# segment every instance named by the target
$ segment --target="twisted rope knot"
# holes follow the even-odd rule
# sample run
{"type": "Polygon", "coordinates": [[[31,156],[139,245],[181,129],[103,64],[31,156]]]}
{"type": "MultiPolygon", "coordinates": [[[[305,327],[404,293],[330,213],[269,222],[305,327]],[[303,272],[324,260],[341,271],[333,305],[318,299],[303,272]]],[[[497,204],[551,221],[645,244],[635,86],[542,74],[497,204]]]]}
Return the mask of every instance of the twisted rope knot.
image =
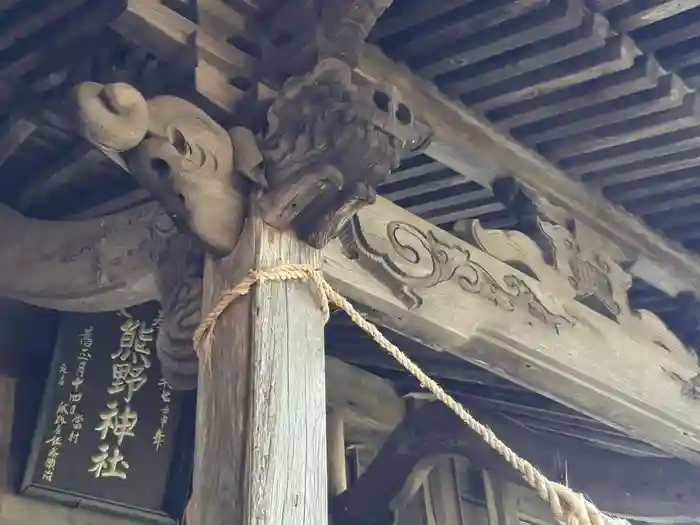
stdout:
{"type": "Polygon", "coordinates": [[[565,525],[631,525],[625,520],[604,514],[582,494],[574,491],[564,485],[551,481],[526,460],[520,457],[495,435],[491,429],[478,421],[458,402],[382,334],[377,327],[365,319],[348,300],[333,289],[325,280],[319,270],[302,264],[286,264],[274,268],[251,271],[238,285],[223,293],[211,312],[205,316],[196,330],[193,339],[195,349],[199,357],[208,361],[211,350],[216,323],[231,304],[241,297],[249,293],[254,285],[274,281],[280,282],[294,280],[310,282],[323,314],[325,323],[329,320],[331,304],[345,311],[352,321],[398,362],[441,402],[449,408],[490,447],[500,455],[512,466],[549,506],[558,522],[565,525]]]}

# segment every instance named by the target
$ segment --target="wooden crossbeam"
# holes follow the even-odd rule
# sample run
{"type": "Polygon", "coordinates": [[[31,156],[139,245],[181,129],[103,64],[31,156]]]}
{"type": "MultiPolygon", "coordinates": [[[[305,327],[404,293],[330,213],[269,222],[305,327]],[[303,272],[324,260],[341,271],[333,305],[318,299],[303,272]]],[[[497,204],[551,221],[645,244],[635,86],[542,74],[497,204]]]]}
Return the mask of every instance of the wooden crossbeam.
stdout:
{"type": "MultiPolygon", "coordinates": [[[[338,240],[323,249],[325,277],[343,294],[363,308],[371,320],[436,349],[446,351],[606,423],[623,432],[700,465],[700,406],[692,379],[699,370],[695,358],[682,352],[671,352],[652,342],[657,335],[648,332],[646,323],[628,328],[557,292],[559,285],[535,280],[462,240],[442,231],[382,198],[378,203],[359,212],[363,236],[379,254],[385,253],[394,266],[385,267],[363,257],[351,258],[338,240]],[[437,272],[421,238],[429,234],[451,249],[445,263],[453,264],[457,275],[437,272]],[[526,301],[508,311],[511,295],[488,296],[505,278],[519,280],[527,287],[519,289],[526,301]],[[406,241],[421,255],[416,263],[402,257],[395,247],[406,241]],[[388,224],[400,224],[408,233],[392,240],[387,233],[388,224]],[[411,308],[407,301],[412,285],[423,302],[411,308]],[[573,325],[553,325],[558,314],[574,318],[573,325]],[[420,280],[433,275],[454,276],[435,283],[420,280]],[[404,282],[391,275],[391,267],[405,271],[404,282]],[[485,273],[474,284],[472,272],[481,267],[485,273]],[[545,323],[534,314],[550,316],[554,321],[545,323]],[[475,266],[466,265],[463,255],[468,253],[475,266]],[[490,274],[495,288],[488,284],[490,274]]],[[[0,290],[6,295],[51,308],[90,311],[112,309],[157,298],[149,247],[152,221],[162,216],[154,202],[109,217],[68,223],[26,219],[2,208],[3,236],[0,253],[0,290]]],[[[519,252],[502,253],[505,261],[519,252]]],[[[390,416],[377,414],[377,421],[390,416]]]]}
{"type": "MultiPolygon", "coordinates": [[[[401,334],[423,342],[431,348],[448,352],[603,422],[636,438],[700,465],[700,406],[682,381],[690,379],[699,369],[691,354],[670,353],[643,337],[574,302],[556,299],[556,290],[516,272],[492,259],[482,261],[478,250],[385,200],[381,200],[358,214],[363,238],[368,239],[376,261],[385,261],[386,265],[364,261],[361,255],[354,263],[337,242],[324,249],[326,275],[340,291],[366,309],[370,317],[401,334]],[[537,298],[551,297],[554,303],[544,302],[556,311],[567,311],[578,320],[573,327],[555,328],[516,313],[506,314],[508,301],[495,295],[489,300],[487,277],[474,274],[479,267],[498,281],[506,275],[518,275],[537,298]],[[423,234],[427,240],[432,233],[442,246],[454,247],[443,254],[456,270],[456,276],[436,284],[419,284],[422,277],[439,275],[441,270],[421,247],[423,234]],[[417,250],[414,264],[400,256],[395,247],[417,250]],[[421,297],[420,306],[410,309],[405,301],[411,289],[421,297]],[[403,236],[388,236],[393,225],[407,225],[403,236]],[[459,261],[459,253],[469,253],[475,267],[459,261]],[[401,268],[395,275],[390,268],[401,268]]],[[[535,311],[538,307],[531,303],[524,311],[535,311]]]]}

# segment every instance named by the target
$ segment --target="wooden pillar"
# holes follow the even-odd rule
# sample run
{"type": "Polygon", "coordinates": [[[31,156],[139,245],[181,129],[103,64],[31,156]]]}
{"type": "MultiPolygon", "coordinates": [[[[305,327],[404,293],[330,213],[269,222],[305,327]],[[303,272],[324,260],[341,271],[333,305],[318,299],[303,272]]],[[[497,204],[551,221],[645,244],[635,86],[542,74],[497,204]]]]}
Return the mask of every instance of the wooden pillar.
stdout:
{"type": "MultiPolygon", "coordinates": [[[[290,524],[319,525],[327,522],[324,339],[324,318],[309,282],[289,281],[256,285],[251,293],[233,304],[218,321],[209,358],[200,360],[193,500],[187,517],[191,525],[270,524],[290,524]]],[[[321,253],[297,239],[294,233],[275,230],[256,216],[249,219],[240,242],[233,254],[222,260],[209,259],[206,264],[203,303],[206,314],[223,292],[235,286],[251,268],[262,269],[289,263],[298,263],[321,268],[321,253]]]]}
{"type": "Polygon", "coordinates": [[[482,476],[485,491],[489,525],[520,525],[517,497],[511,489],[510,483],[493,476],[485,470],[482,470],[482,476]]]}
{"type": "Polygon", "coordinates": [[[336,409],[329,408],[327,415],[327,450],[328,472],[328,496],[331,498],[343,492],[347,489],[347,475],[345,449],[344,426],[343,419],[336,409]]]}

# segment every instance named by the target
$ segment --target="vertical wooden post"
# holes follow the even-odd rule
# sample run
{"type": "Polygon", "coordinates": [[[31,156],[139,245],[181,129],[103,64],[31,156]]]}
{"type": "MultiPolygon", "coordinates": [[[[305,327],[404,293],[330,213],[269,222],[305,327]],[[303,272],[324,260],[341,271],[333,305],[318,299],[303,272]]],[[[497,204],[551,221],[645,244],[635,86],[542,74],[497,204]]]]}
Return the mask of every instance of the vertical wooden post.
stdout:
{"type": "Polygon", "coordinates": [[[489,525],[519,525],[520,523],[517,498],[511,489],[509,483],[493,477],[489,472],[483,469],[482,474],[486,497],[486,503],[488,514],[489,525]]]}
{"type": "Polygon", "coordinates": [[[11,452],[12,434],[17,378],[2,376],[0,379],[0,499],[5,493],[13,491],[12,486],[16,475],[11,452]]]}
{"type": "Polygon", "coordinates": [[[327,415],[327,431],[328,493],[329,499],[343,492],[347,489],[347,475],[345,449],[344,426],[343,419],[336,409],[329,408],[327,415]]]}
{"type": "MultiPolygon", "coordinates": [[[[288,281],[256,285],[251,293],[233,304],[218,322],[209,359],[200,359],[194,482],[192,503],[187,515],[190,525],[273,525],[288,524],[321,525],[327,522],[324,339],[324,321],[318,302],[308,282],[288,281]]],[[[255,216],[249,219],[240,242],[233,254],[222,260],[208,259],[205,271],[203,306],[206,315],[222,292],[235,286],[251,268],[269,268],[288,263],[300,263],[320,268],[322,259],[319,251],[298,240],[294,233],[277,231],[255,216]]]]}

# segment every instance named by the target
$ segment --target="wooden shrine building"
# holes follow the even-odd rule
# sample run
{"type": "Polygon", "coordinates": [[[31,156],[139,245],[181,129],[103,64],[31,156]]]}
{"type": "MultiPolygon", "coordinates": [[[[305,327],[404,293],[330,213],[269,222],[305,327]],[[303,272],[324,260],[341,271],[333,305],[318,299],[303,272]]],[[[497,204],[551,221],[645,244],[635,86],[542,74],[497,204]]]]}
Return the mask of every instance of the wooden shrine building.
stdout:
{"type": "Polygon", "coordinates": [[[470,413],[552,481],[584,495],[605,513],[637,523],[682,524],[700,521],[700,94],[700,0],[7,0],[0,2],[0,525],[129,525],[140,523],[203,525],[545,525],[561,520],[517,472],[357,325],[375,326],[470,413]],[[353,319],[343,312],[328,285],[360,313],[353,319]]]}

